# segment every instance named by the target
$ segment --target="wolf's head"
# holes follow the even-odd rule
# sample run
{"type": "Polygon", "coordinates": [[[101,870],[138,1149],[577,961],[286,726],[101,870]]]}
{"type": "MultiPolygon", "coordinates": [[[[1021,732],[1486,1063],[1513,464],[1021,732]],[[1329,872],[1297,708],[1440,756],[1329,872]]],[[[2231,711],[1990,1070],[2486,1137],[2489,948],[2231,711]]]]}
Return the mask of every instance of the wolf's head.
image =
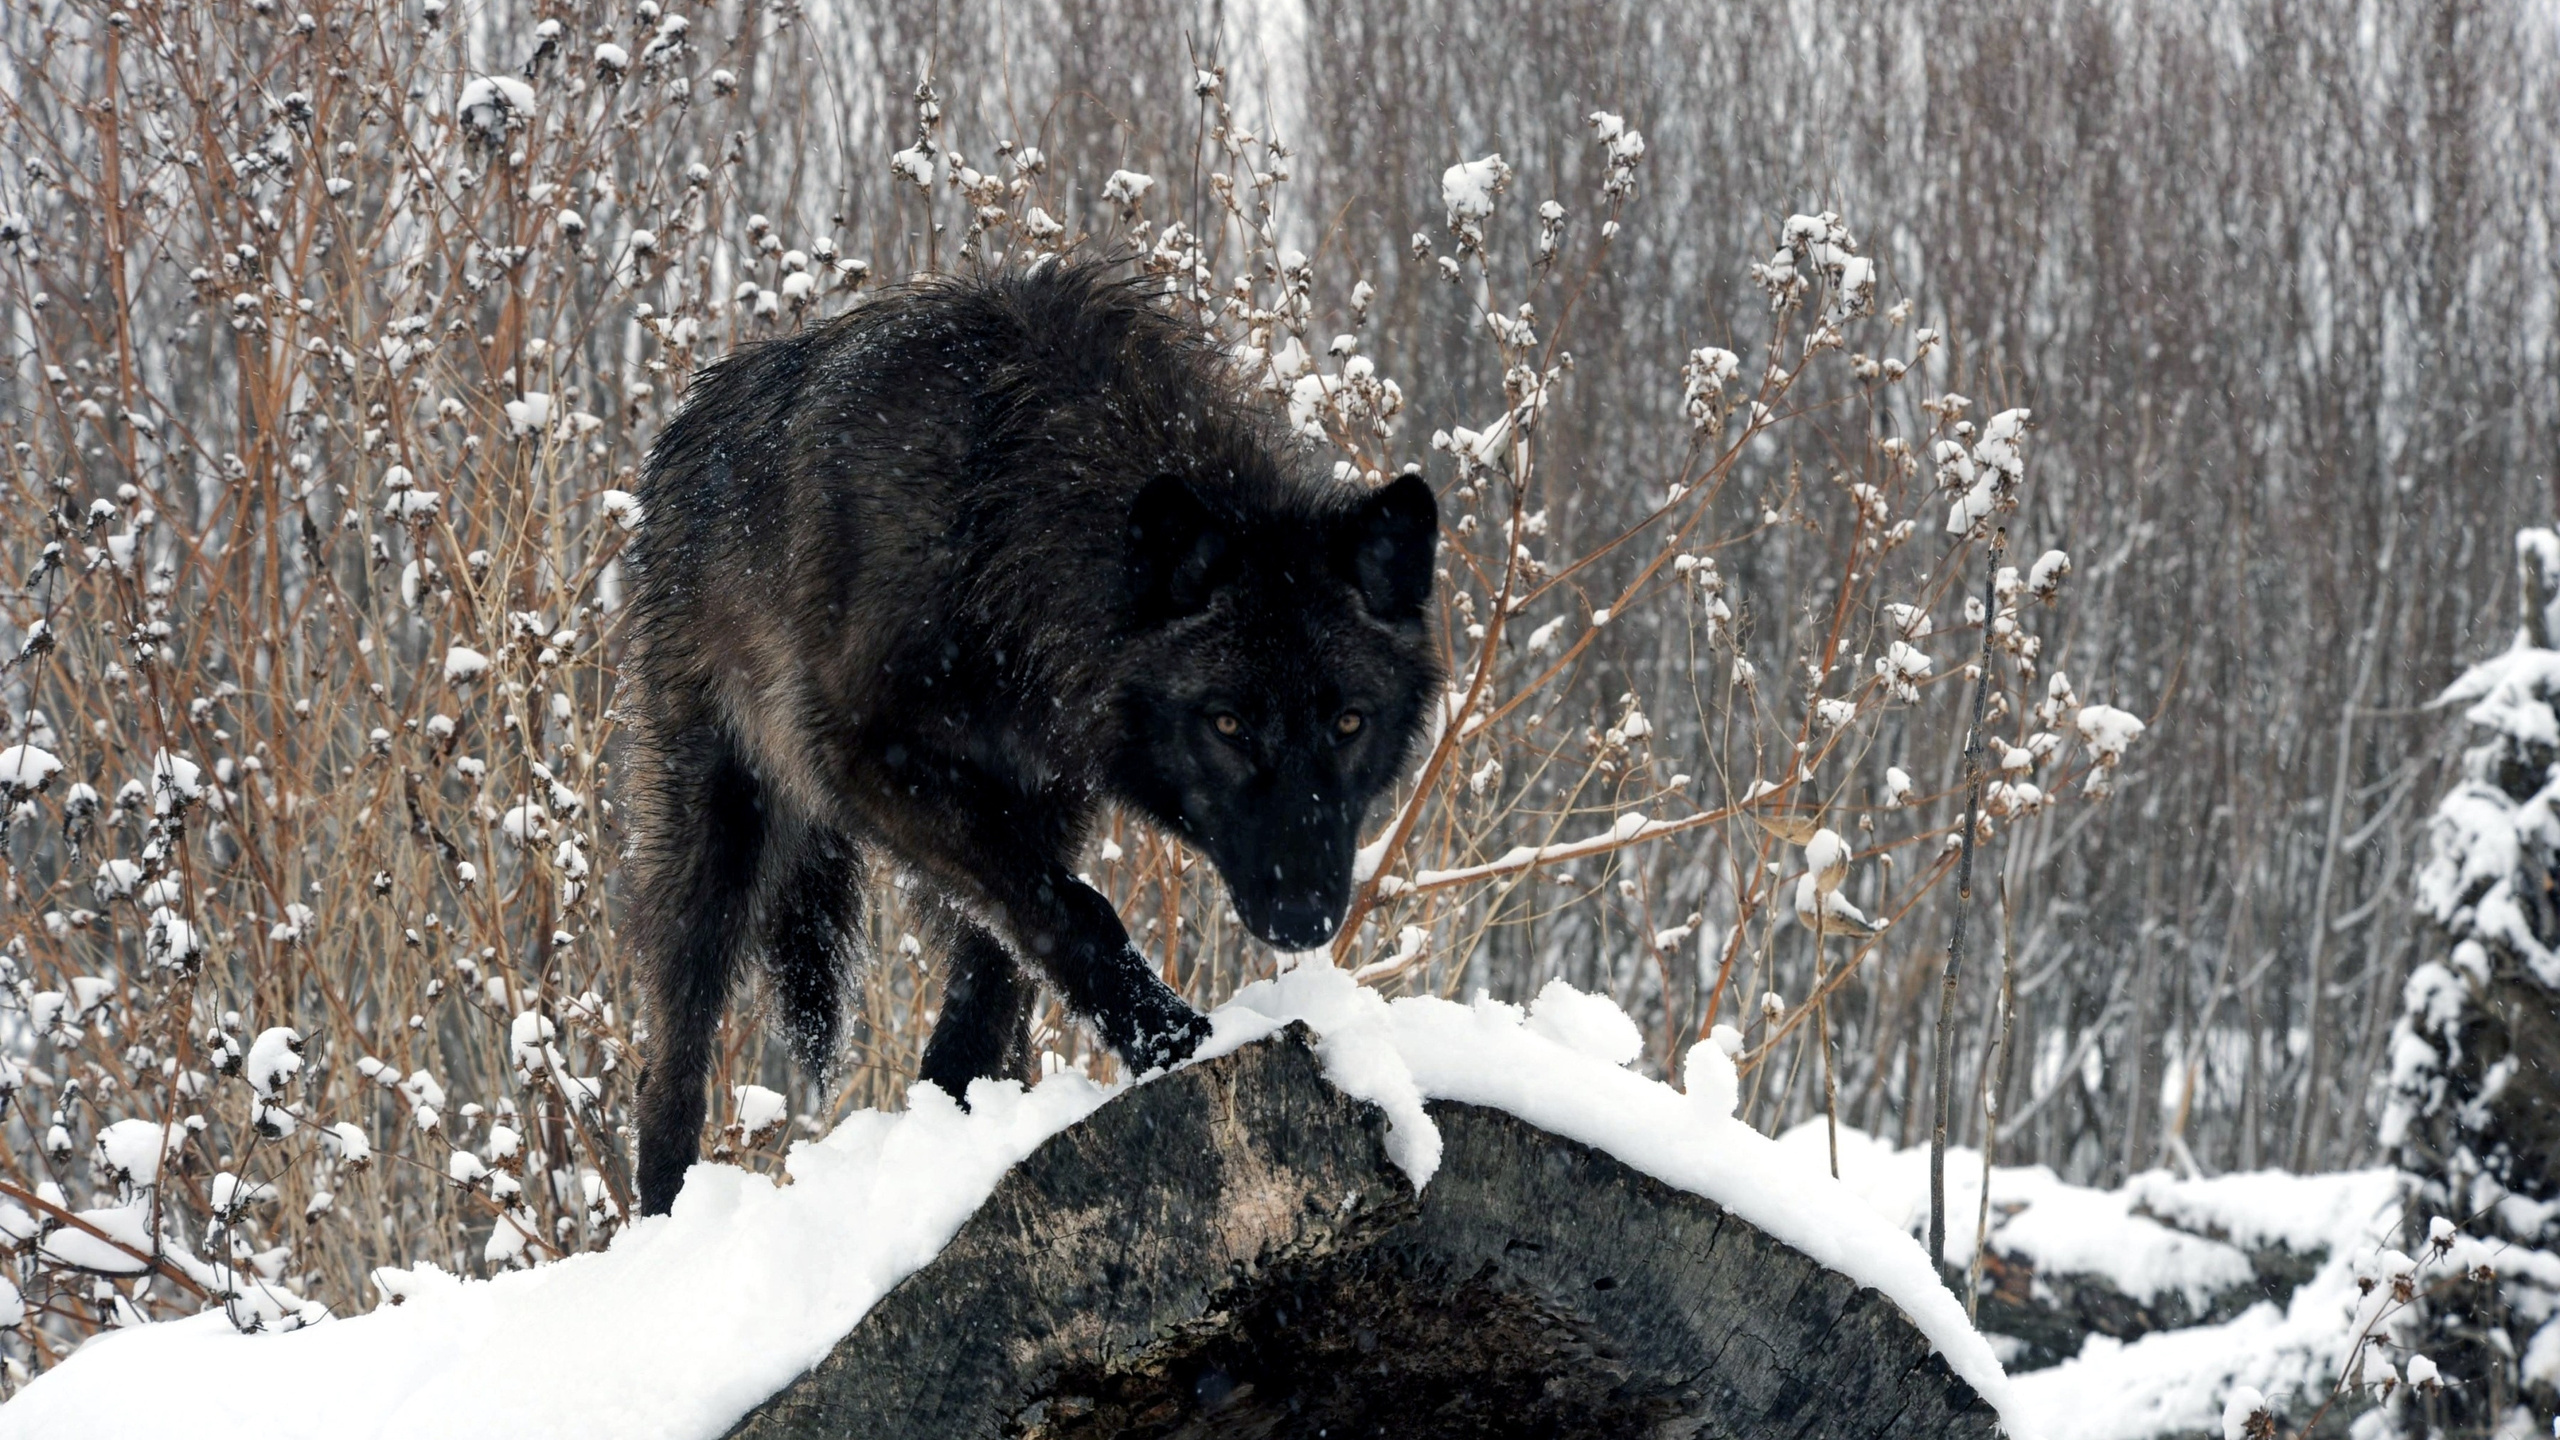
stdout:
{"type": "Polygon", "coordinates": [[[1409,474],[1379,488],[1213,483],[1161,476],[1140,493],[1130,513],[1126,577],[1133,633],[1119,687],[1121,738],[1113,775],[1119,792],[1211,858],[1249,931],[1282,950],[1307,950],[1332,938],[1349,906],[1359,829],[1370,806],[1405,766],[1441,682],[1424,618],[1433,582],[1438,523],[1435,498],[1423,478],[1409,474]]]}

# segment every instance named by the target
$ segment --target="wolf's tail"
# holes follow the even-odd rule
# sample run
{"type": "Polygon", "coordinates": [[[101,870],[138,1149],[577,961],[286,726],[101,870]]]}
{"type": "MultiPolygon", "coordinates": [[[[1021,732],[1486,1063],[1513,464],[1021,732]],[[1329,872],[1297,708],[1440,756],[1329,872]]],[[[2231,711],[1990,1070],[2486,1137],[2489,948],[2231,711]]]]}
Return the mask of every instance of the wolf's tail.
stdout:
{"type": "Polygon", "coordinates": [[[859,958],[862,862],[859,848],[849,836],[826,826],[798,822],[770,823],[759,886],[759,938],[778,1025],[801,1073],[812,1082],[824,1081],[834,1064],[842,1023],[844,978],[859,958]]]}

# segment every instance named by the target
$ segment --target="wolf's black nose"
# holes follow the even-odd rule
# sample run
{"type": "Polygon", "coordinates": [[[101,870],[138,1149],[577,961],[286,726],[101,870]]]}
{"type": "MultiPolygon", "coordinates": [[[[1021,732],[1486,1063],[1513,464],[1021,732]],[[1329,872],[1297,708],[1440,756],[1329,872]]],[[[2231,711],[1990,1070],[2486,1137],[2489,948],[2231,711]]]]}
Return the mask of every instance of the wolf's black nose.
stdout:
{"type": "Polygon", "coordinates": [[[1276,948],[1285,951],[1309,950],[1331,940],[1340,921],[1339,908],[1310,897],[1305,899],[1277,901],[1271,912],[1261,938],[1276,948]]]}

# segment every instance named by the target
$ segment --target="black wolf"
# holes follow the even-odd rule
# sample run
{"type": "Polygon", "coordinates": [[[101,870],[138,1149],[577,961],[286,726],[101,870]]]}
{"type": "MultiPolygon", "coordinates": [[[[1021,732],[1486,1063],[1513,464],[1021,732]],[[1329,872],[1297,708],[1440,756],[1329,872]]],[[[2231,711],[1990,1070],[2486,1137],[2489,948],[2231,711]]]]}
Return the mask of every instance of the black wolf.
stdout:
{"type": "Polygon", "coordinates": [[[1028,1015],[1042,979],[1135,1071],[1187,1057],[1208,1028],[1136,949],[1106,900],[1071,869],[1104,802],[1127,805],[1207,854],[1252,933],[1293,951],[1329,940],[1347,909],[1358,824],[1405,762],[1441,685],[1426,622],[1438,532],[1436,500],[1417,474],[1375,488],[1336,480],[1247,397],[1223,354],[1134,283],[1089,266],[1050,266],[894,288],[832,321],[742,352],[704,372],[654,447],[642,482],[623,714],[633,732],[623,790],[636,824],[629,893],[652,1025],[640,1104],[639,1181],[644,1212],[668,1209],[696,1152],[712,1037],[742,955],[759,953],[797,1060],[822,1074],[836,1046],[841,976],[854,959],[865,858],[893,863],[928,898],[950,979],[921,1073],[958,1097],[977,1076],[1029,1078],[1028,1015]]]}

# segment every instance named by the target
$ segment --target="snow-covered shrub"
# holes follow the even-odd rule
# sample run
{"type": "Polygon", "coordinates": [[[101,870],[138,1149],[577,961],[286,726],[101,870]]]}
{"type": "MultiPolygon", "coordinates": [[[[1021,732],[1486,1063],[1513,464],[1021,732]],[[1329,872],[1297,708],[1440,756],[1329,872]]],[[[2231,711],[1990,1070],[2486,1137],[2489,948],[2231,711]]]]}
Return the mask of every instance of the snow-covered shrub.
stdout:
{"type": "Polygon", "coordinates": [[[2443,1393],[2405,1395],[2402,1407],[2427,1426],[2497,1426],[2519,1402],[2560,1407],[2560,1255],[2560,1154],[2560,833],[2560,611],[2560,533],[2536,527],[2515,537],[2524,620],[2510,649],[2467,670],[2438,701],[2484,737],[2463,756],[2461,779],[2436,807],[2417,889],[2418,905],[2443,934],[2443,949],[2411,971],[2393,1037],[2381,1139],[2418,1183],[2411,1227],[2448,1215],[2485,1250],[2500,1279],[2455,1289],[2425,1305],[2420,1339],[2444,1370],[2443,1393]]]}
{"type": "MultiPolygon", "coordinates": [[[[868,276],[825,232],[757,229],[729,178],[660,156],[719,156],[741,117],[693,92],[698,45],[681,17],[581,11],[574,22],[597,62],[570,64],[562,24],[515,5],[458,15],[385,2],[308,15],[260,4],[120,8],[69,0],[10,10],[0,306],[14,337],[0,425],[0,539],[13,587],[0,613],[0,798],[8,864],[0,946],[0,1323],[10,1383],[99,1328],[218,1307],[244,1329],[284,1329],[377,1302],[376,1267],[532,1265],[607,1238],[630,1208],[621,1135],[637,1061],[609,889],[620,838],[609,783],[616,606],[641,448],[699,358],[792,322],[734,298],[739,282],[836,310],[868,276]]],[[[778,1152],[791,1128],[766,1114],[729,1154],[778,1152]]],[[[734,1057],[737,1083],[764,1078],[752,1046],[734,1057]]]]}

